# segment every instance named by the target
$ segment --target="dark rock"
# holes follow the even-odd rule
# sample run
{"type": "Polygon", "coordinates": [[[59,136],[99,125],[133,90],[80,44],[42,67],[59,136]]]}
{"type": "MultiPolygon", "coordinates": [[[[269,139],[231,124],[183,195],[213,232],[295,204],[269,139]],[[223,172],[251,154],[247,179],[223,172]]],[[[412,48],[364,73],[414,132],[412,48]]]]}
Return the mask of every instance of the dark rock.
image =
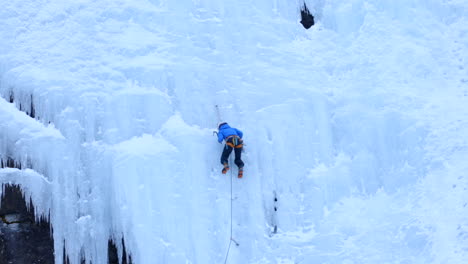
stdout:
{"type": "Polygon", "coordinates": [[[31,100],[30,110],[28,114],[31,118],[35,118],[36,117],[35,112],[35,107],[33,101],[33,97],[32,95],[30,96],[31,100]]]}
{"type": "Polygon", "coordinates": [[[1,157],[0,160],[0,167],[3,168],[16,168],[21,169],[21,163],[17,162],[11,158],[9,157],[1,157]]]}
{"type": "Polygon", "coordinates": [[[108,264],[119,264],[118,258],[118,254],[116,246],[112,240],[109,240],[108,243],[108,264]]]}
{"type": "MultiPolygon", "coordinates": [[[[108,242],[108,264],[120,264],[118,261],[118,254],[116,245],[114,241],[110,239],[108,242]]],[[[124,239],[121,240],[123,250],[122,255],[122,264],[132,264],[132,260],[131,255],[129,256],[127,256],[125,244],[124,239]],[[127,260],[128,257],[128,262],[127,260]]]]}
{"type": "Polygon", "coordinates": [[[10,90],[9,95],[9,102],[12,103],[14,102],[14,95],[13,90],[10,90]]]}
{"type": "Polygon", "coordinates": [[[304,26],[304,28],[308,29],[314,25],[315,24],[314,17],[311,13],[307,7],[305,2],[301,8],[301,19],[300,23],[304,26]]]}
{"type": "Polygon", "coordinates": [[[1,199],[0,212],[0,264],[9,264],[13,263],[18,264],[50,264],[54,263],[54,255],[53,240],[51,236],[51,231],[50,224],[46,221],[35,222],[33,206],[29,211],[20,188],[15,185],[5,185],[3,196],[1,199]]]}

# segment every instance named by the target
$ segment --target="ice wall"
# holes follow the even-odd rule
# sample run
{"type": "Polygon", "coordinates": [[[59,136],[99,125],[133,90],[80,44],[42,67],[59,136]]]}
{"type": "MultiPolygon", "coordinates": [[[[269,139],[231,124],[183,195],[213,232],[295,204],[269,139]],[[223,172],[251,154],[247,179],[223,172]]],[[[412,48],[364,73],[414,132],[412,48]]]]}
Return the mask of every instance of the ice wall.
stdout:
{"type": "Polygon", "coordinates": [[[0,30],[0,92],[1,156],[21,161],[31,171],[7,173],[39,200],[40,212],[50,215],[54,230],[56,262],[61,262],[63,246],[74,264],[84,258],[89,263],[106,263],[108,239],[124,240],[134,263],[219,263],[224,261],[229,240],[230,212],[230,178],[220,174],[219,156],[222,148],[211,134],[218,120],[213,106],[219,104],[222,118],[245,132],[245,179],[233,181],[233,235],[241,246],[230,249],[229,263],[461,263],[467,258],[466,196],[463,191],[468,185],[463,174],[466,146],[467,42],[466,28],[468,5],[462,1],[306,1],[319,23],[306,32],[299,23],[299,8],[303,1],[84,1],[52,1],[4,2],[0,15],[4,24],[0,30]]]}

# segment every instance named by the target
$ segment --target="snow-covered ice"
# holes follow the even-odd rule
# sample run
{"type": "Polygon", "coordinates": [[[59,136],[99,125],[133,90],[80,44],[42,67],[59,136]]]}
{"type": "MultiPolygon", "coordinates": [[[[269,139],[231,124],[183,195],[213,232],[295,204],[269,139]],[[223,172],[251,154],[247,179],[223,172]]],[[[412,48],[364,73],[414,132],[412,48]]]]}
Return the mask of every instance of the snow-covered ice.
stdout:
{"type": "MultiPolygon", "coordinates": [[[[108,238],[120,242],[123,238],[134,263],[224,263],[230,236],[231,178],[220,173],[219,157],[222,149],[213,135],[218,120],[214,105],[219,105],[221,118],[244,132],[246,147],[243,156],[246,166],[244,179],[233,178],[233,236],[240,245],[231,247],[227,263],[468,263],[468,175],[468,2],[461,0],[349,0],[305,0],[318,23],[307,31],[299,24],[301,0],[216,1],[212,0],[98,0],[60,1],[54,0],[2,1],[0,13],[0,155],[3,160],[11,158],[22,165],[21,169],[5,168],[0,170],[0,183],[20,184],[39,214],[51,218],[57,264],[61,262],[64,247],[72,263],[107,263],[108,238]]],[[[121,256],[123,245],[116,243],[121,256]]]]}

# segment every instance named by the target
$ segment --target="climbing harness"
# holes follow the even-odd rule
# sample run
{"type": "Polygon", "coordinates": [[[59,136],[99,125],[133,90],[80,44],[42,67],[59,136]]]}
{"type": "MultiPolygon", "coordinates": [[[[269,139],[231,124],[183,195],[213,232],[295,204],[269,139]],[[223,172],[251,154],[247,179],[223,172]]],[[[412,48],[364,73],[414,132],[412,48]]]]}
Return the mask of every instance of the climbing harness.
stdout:
{"type": "Polygon", "coordinates": [[[226,139],[226,145],[227,145],[233,148],[242,148],[243,146],[243,140],[239,137],[236,135],[231,135],[233,136],[228,136],[226,139]]]}

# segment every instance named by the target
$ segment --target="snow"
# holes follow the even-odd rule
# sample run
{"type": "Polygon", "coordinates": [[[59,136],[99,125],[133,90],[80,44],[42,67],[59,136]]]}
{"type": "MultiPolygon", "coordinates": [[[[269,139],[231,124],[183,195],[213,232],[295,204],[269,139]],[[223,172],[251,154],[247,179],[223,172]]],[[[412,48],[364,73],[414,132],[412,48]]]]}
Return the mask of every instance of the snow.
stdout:
{"type": "Polygon", "coordinates": [[[0,170],[0,181],[3,185],[0,191],[0,195],[1,197],[3,192],[6,184],[13,185],[18,185],[22,186],[22,190],[27,206],[31,206],[29,201],[34,201],[35,215],[38,221],[41,216],[46,217],[48,216],[49,210],[51,207],[52,196],[48,195],[44,195],[44,193],[51,193],[51,182],[43,176],[32,170],[28,169],[21,170],[14,168],[4,168],[0,170]]]}
{"type": "Polygon", "coordinates": [[[72,263],[107,263],[108,238],[114,239],[122,256],[122,237],[134,263],[223,263],[229,242],[230,230],[231,175],[221,175],[219,159],[222,149],[213,135],[218,119],[214,106],[219,105],[222,120],[244,131],[246,145],[243,159],[246,164],[244,179],[233,178],[233,236],[241,245],[230,249],[227,263],[468,263],[468,180],[466,176],[468,152],[468,2],[459,0],[338,1],[332,0],[306,1],[318,24],[306,31],[299,23],[299,11],[302,1],[123,0],[75,1],[4,1],[0,13],[0,130],[0,155],[3,161],[9,157],[22,164],[22,169],[0,169],[0,183],[19,184],[40,215],[50,218],[53,230],[56,263],[62,262],[64,246],[72,263]],[[29,116],[32,104],[35,111],[34,119],[29,116]],[[278,233],[271,232],[276,224],[278,233]]]}

